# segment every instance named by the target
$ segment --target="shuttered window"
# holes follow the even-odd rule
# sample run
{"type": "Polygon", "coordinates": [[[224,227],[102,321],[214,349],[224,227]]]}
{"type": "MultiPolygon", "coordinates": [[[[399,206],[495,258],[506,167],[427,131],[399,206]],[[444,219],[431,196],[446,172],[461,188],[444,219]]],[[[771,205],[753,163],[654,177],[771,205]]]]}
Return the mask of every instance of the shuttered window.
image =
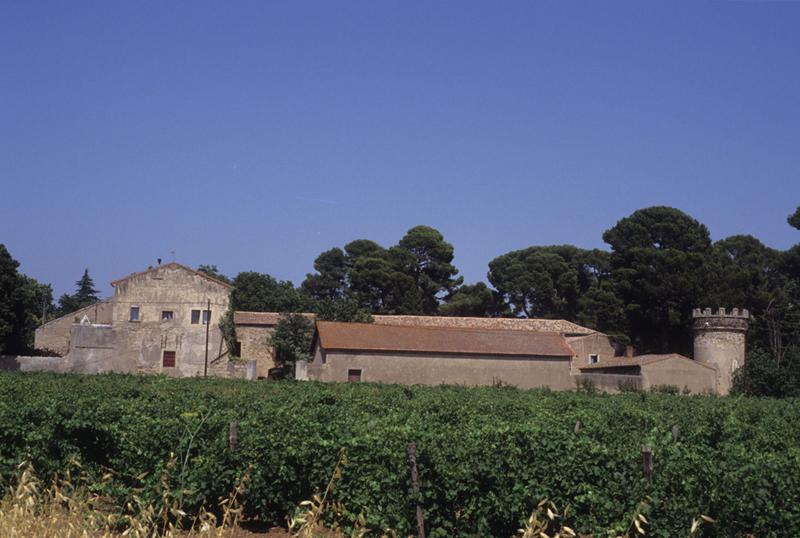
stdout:
{"type": "Polygon", "coordinates": [[[171,368],[176,366],[176,351],[164,351],[163,354],[162,366],[166,368],[169,367],[171,368]]]}

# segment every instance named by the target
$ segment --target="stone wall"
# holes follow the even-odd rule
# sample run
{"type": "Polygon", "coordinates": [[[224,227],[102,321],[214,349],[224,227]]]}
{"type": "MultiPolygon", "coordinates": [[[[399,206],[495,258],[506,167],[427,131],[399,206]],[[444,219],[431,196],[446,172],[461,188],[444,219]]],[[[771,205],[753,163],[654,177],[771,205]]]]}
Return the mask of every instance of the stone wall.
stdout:
{"type": "Polygon", "coordinates": [[[241,347],[240,352],[241,359],[256,361],[256,376],[259,378],[266,378],[270,369],[276,366],[275,359],[272,347],[267,344],[268,338],[274,327],[262,325],[236,325],[236,338],[241,347]]]}
{"type": "Polygon", "coordinates": [[[59,357],[27,356],[16,356],[0,355],[0,372],[11,372],[15,371],[32,372],[44,371],[57,372],[61,372],[65,358],[59,357]]]}

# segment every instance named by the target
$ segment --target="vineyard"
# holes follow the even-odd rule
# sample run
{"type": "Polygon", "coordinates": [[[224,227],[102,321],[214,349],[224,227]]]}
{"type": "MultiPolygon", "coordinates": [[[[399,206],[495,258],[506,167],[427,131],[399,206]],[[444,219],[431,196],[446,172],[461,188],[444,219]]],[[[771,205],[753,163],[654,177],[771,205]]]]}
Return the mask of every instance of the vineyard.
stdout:
{"type": "Polygon", "coordinates": [[[270,383],[114,375],[76,376],[42,374],[4,374],[0,376],[0,482],[7,484],[22,462],[29,462],[42,477],[55,476],[77,462],[98,481],[92,486],[122,509],[135,498],[142,502],[157,502],[168,485],[186,512],[196,513],[237,489],[246,475],[247,485],[240,497],[244,517],[281,526],[302,500],[325,488],[344,448],[345,460],[332,492],[345,524],[363,514],[367,527],[377,530],[392,528],[402,537],[415,531],[415,507],[421,504],[429,537],[511,537],[544,498],[569,509],[566,523],[581,533],[606,536],[608,529],[622,529],[646,501],[647,536],[685,536],[694,518],[704,513],[716,521],[700,530],[704,536],[800,536],[800,408],[797,401],[633,393],[613,396],[500,388],[412,387],[363,384],[270,383]],[[420,492],[412,493],[406,446],[416,442],[420,492]],[[652,447],[652,476],[644,477],[642,446],[652,447]],[[232,421],[236,424],[235,443],[230,438],[232,421]]]}

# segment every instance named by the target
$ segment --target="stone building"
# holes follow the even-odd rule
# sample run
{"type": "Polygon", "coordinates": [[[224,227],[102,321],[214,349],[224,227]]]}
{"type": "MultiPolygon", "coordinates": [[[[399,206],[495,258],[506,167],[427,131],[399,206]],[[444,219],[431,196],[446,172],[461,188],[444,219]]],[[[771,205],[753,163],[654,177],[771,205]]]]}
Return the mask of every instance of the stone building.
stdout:
{"type": "Polygon", "coordinates": [[[244,376],[245,366],[230,361],[219,325],[220,317],[227,311],[231,286],[207,275],[176,263],[168,263],[112,281],[115,296],[103,302],[45,324],[36,331],[35,347],[59,352],[65,355],[59,369],[66,372],[97,373],[101,372],[156,373],[177,376],[213,375],[218,376],[244,376]]]}

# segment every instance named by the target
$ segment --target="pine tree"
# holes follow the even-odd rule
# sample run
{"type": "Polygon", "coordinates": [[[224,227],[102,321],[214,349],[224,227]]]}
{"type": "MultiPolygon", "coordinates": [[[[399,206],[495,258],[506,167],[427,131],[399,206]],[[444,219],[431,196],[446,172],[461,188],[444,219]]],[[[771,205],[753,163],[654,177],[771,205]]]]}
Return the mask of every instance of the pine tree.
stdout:
{"type": "Polygon", "coordinates": [[[64,294],[59,298],[59,311],[60,315],[65,315],[76,311],[93,304],[99,302],[98,291],[94,287],[94,283],[86,268],[83,275],[76,283],[76,291],[74,295],[64,294]]]}

